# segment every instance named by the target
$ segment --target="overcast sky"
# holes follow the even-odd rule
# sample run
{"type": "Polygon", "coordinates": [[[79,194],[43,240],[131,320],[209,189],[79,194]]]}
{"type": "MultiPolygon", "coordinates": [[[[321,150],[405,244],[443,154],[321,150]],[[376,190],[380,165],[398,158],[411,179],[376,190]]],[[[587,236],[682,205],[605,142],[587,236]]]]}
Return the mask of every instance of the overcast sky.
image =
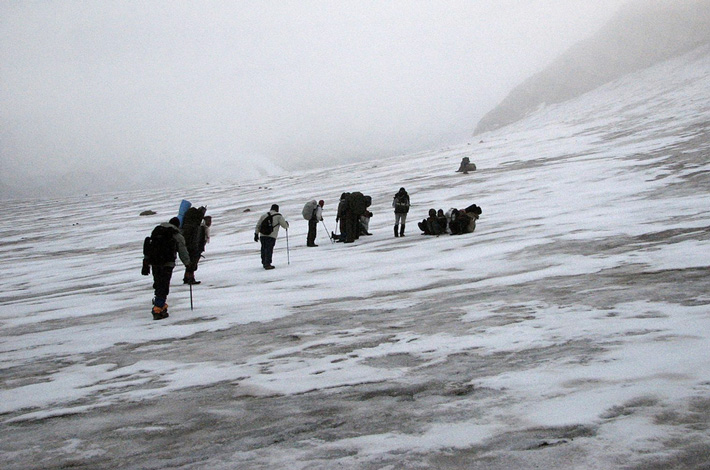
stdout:
{"type": "Polygon", "coordinates": [[[380,158],[461,141],[471,135],[478,119],[524,79],[545,66],[568,47],[598,30],[624,0],[312,1],[22,1],[0,0],[0,167],[5,181],[60,171],[127,169],[139,175],[160,164],[182,168],[198,165],[210,172],[224,174],[249,166],[251,162],[265,160],[289,169],[357,158],[380,158]]]}

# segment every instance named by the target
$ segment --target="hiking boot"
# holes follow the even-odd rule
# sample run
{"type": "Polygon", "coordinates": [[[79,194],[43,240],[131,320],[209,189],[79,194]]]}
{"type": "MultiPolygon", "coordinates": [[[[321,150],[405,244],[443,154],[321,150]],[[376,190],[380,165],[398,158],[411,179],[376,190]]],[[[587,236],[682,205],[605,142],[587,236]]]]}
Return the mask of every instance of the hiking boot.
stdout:
{"type": "Polygon", "coordinates": [[[198,281],[194,279],[184,279],[184,284],[187,284],[196,285],[201,283],[201,281],[198,281]]]}
{"type": "Polygon", "coordinates": [[[307,247],[318,247],[318,245],[314,243],[310,244],[307,244],[307,247]]]}
{"type": "Polygon", "coordinates": [[[272,265],[267,265],[265,266],[264,267],[265,270],[271,270],[276,268],[272,265]]]}
{"type": "Polygon", "coordinates": [[[158,320],[163,319],[168,317],[167,307],[167,303],[163,308],[155,306],[152,309],[153,320],[158,320]]]}
{"type": "Polygon", "coordinates": [[[405,228],[405,224],[401,224],[400,229],[399,237],[403,237],[405,236],[404,234],[405,228]]]}
{"type": "Polygon", "coordinates": [[[397,237],[399,236],[398,227],[398,225],[394,225],[394,236],[397,237]]]}

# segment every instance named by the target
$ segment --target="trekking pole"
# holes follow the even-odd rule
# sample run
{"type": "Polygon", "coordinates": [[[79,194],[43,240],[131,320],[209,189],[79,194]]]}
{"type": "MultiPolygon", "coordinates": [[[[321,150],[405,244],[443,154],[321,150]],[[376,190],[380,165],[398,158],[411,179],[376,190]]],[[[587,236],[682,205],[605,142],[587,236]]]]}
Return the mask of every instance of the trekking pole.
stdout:
{"type": "Polygon", "coordinates": [[[290,265],[290,255],[289,242],[288,233],[288,229],[286,229],[286,233],[287,249],[287,257],[288,263],[286,264],[290,265]]]}
{"type": "Polygon", "coordinates": [[[325,229],[331,243],[335,243],[331,235],[329,230],[328,230],[326,225],[325,224],[323,220],[321,220],[322,223],[325,229]]]}
{"type": "Polygon", "coordinates": [[[193,309],[193,293],[192,284],[189,284],[190,294],[190,300],[191,312],[193,309]]]}

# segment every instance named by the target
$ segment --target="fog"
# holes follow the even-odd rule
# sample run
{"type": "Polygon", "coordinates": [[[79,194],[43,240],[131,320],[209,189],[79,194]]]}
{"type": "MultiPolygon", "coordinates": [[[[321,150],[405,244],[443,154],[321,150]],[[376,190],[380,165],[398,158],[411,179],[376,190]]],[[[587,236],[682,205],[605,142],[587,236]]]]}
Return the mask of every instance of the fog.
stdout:
{"type": "Polygon", "coordinates": [[[477,121],[522,80],[546,66],[567,48],[597,31],[617,10],[624,0],[546,0],[412,1],[349,1],[99,2],[0,2],[0,169],[0,190],[7,195],[37,195],[120,189],[147,184],[161,186],[197,178],[206,181],[250,176],[365,159],[393,157],[469,139],[477,121]]]}

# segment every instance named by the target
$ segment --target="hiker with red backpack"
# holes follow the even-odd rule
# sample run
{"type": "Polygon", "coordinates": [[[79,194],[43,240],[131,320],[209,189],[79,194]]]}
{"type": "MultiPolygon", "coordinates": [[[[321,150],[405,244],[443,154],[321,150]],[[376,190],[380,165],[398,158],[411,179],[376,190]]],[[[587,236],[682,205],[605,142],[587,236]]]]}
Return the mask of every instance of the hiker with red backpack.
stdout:
{"type": "Polygon", "coordinates": [[[254,242],[261,242],[261,259],[264,269],[269,270],[276,268],[272,264],[273,251],[278,235],[279,227],[283,227],[288,232],[289,225],[285,218],[279,212],[279,206],[274,203],[266,214],[262,215],[256,225],[254,236],[254,242]]]}
{"type": "Polygon", "coordinates": [[[155,295],[152,310],[153,320],[160,320],[168,317],[168,306],[167,301],[172,273],[175,266],[176,254],[179,254],[180,259],[186,267],[192,269],[192,264],[184,238],[178,228],[181,220],[174,216],[170,221],[156,226],[152,232],[150,237],[146,237],[144,244],[144,254],[142,274],[147,276],[152,272],[154,281],[153,286],[155,295]]]}

